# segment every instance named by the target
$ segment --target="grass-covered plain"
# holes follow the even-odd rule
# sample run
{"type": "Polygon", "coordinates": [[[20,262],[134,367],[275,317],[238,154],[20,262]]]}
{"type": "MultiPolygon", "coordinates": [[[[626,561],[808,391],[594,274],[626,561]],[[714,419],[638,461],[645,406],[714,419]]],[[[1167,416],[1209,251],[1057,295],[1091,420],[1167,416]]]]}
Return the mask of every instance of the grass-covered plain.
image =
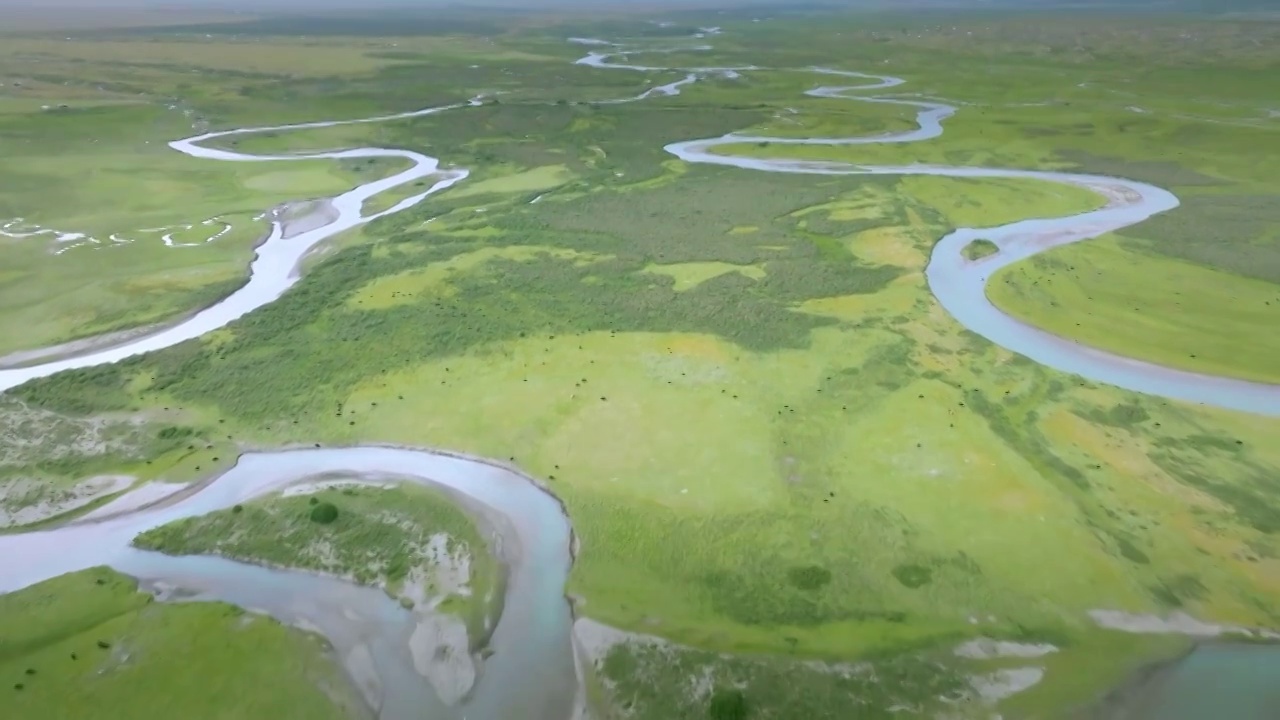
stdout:
{"type": "MultiPolygon", "coordinates": [[[[1123,233],[1116,244],[1088,243],[1037,260],[1033,270],[1013,268],[1004,273],[1011,286],[992,290],[992,301],[1010,313],[1070,337],[1152,361],[1221,374],[1274,381],[1275,369],[1267,350],[1236,351],[1266,339],[1261,328],[1274,321],[1276,285],[1280,284],[1280,224],[1275,197],[1280,188],[1264,158],[1280,151],[1280,127],[1263,86],[1278,65],[1275,54],[1262,49],[1277,33],[1273,22],[1118,19],[1102,30],[1085,18],[1066,16],[1042,23],[1021,17],[934,23],[935,18],[843,28],[842,40],[856,46],[843,55],[852,68],[865,52],[893,58],[886,70],[908,79],[910,91],[961,103],[941,138],[921,143],[841,148],[742,145],[720,148],[724,152],[890,164],[914,162],[1083,171],[1151,182],[1176,192],[1183,206],[1123,233]],[[1080,285],[1040,283],[1054,257],[1070,265],[1131,273],[1107,280],[1113,295],[1080,291],[1080,285]],[[1203,306],[1186,318],[1180,293],[1191,287],[1203,288],[1203,306]],[[1208,336],[1196,331],[1215,324],[1208,336]],[[1132,62],[1147,52],[1150,61],[1132,62]]],[[[822,52],[822,40],[792,51],[807,56],[822,52]]],[[[1016,202],[1009,208],[1027,218],[1040,214],[1016,202]]],[[[1001,222],[986,216],[978,226],[1001,222]]]]}
{"type": "Polygon", "coordinates": [[[489,546],[473,522],[450,498],[412,485],[388,487],[334,484],[317,486],[314,491],[286,496],[277,496],[155,528],[136,537],[134,545],[172,555],[218,555],[245,562],[317,571],[381,588],[408,605],[426,602],[459,613],[478,631],[484,628],[498,589],[498,566],[489,546]]]}
{"type": "Polygon", "coordinates": [[[1015,316],[1056,333],[1118,354],[1150,360],[1166,366],[1272,383],[1280,382],[1280,336],[1266,330],[1280,324],[1280,283],[1235,275],[1151,252],[1147,247],[1109,238],[1084,245],[1064,247],[1001,270],[992,279],[987,292],[992,301],[1015,316]]]}
{"type": "Polygon", "coordinates": [[[258,164],[213,163],[184,156],[168,148],[166,143],[197,131],[182,113],[139,100],[131,103],[49,112],[0,113],[0,146],[6,149],[5,179],[0,196],[0,225],[22,218],[10,231],[20,234],[43,228],[95,239],[57,242],[51,234],[0,238],[7,262],[0,274],[0,355],[165,320],[219,299],[244,282],[255,245],[269,228],[260,216],[282,202],[332,195],[387,172],[391,166],[313,162],[258,164]]]}
{"type": "Polygon", "coordinates": [[[267,618],[219,603],[162,604],[137,589],[135,581],[101,567],[67,575],[0,597],[0,714],[14,718],[42,717],[119,719],[162,716],[218,718],[266,717],[339,720],[367,715],[322,638],[291,630],[267,618]]]}
{"type": "MultiPolygon", "coordinates": [[[[756,707],[788,707],[797,688],[815,688],[811,717],[845,717],[851,686],[755,658],[861,662],[910,671],[906,698],[930,696],[978,670],[949,654],[963,639],[985,636],[1056,644],[1043,682],[999,704],[1007,716],[1046,717],[1092,700],[1144,660],[1169,654],[1171,643],[1098,630],[1085,614],[1093,608],[1190,615],[1246,625],[1279,626],[1279,422],[1138,396],[1046,370],[966,333],[932,300],[921,273],[935,240],[952,228],[1089,210],[1100,199],[1056,184],[926,178],[776,176],[679,164],[660,150],[664,142],[782,124],[790,105],[826,134],[905,128],[910,114],[839,101],[807,102],[799,94],[821,78],[774,71],[692,85],[680,96],[627,105],[558,104],[559,98],[622,97],[675,77],[573,68],[563,36],[609,30],[585,26],[521,29],[492,43],[525,55],[517,64],[471,56],[454,76],[461,90],[520,89],[496,103],[408,122],[239,140],[241,149],[278,151],[378,143],[420,148],[475,171],[471,179],[424,205],[349,234],[284,297],[211,336],[111,367],[60,375],[16,389],[14,397],[67,423],[128,416],[191,428],[191,439],[160,454],[181,468],[148,470],[147,479],[202,475],[234,446],[386,442],[449,448],[514,462],[561,496],[582,542],[569,587],[587,617],[677,641],[695,653],[678,659],[626,656],[612,666],[638,708],[663,716],[707,711],[685,700],[689,673],[719,662],[756,707]]],[[[1120,280],[1144,274],[1140,295],[1158,317],[1157,293],[1232,274],[1261,276],[1275,251],[1261,214],[1247,214],[1221,244],[1191,232],[1141,237],[1159,222],[1206,221],[1239,196],[1273,196],[1260,156],[1265,130],[1175,117],[1184,112],[1236,123],[1260,113],[1266,51],[1220,39],[1223,57],[1188,70],[1178,34],[1267,33],[1269,26],[1147,24],[1153,47],[1176,47],[1131,84],[1120,82],[1142,66],[1116,56],[1144,45],[1115,39],[1123,23],[1081,40],[1072,26],[1022,19],[982,46],[911,20],[732,23],[700,62],[877,68],[907,77],[911,91],[966,101],[941,140],[890,148],[743,147],[742,151],[865,160],[1076,168],[1150,180],[1200,202],[1128,232],[1157,263],[1142,266],[1131,243],[1092,242],[1061,251],[1120,280]],[[1187,106],[1179,81],[1198,82],[1209,101],[1187,106]],[[1147,94],[1122,99],[1090,82],[1147,94]]],[[[406,102],[411,67],[379,70],[386,103],[406,102]]],[[[904,697],[857,686],[871,717],[904,697]]],[[[417,60],[454,67],[438,47],[417,60]]],[[[986,38],[978,20],[946,19],[986,38]]],[[[125,461],[94,456],[94,473],[125,461]]],[[[77,454],[62,475],[82,474],[77,454]]],[[[620,21],[627,35],[651,28],[620,21]]],[[[303,78],[295,93],[322,85],[303,78]]]]}
{"type": "Polygon", "coordinates": [[[43,228],[99,240],[73,247],[46,234],[23,238],[0,236],[5,262],[0,272],[0,355],[170,320],[221,298],[244,282],[255,244],[265,235],[268,225],[257,217],[283,202],[330,196],[397,169],[389,163],[286,162],[263,164],[222,163],[189,158],[169,148],[167,142],[210,130],[328,118],[353,118],[467,99],[498,75],[498,68],[466,72],[478,59],[496,63],[540,58],[492,48],[486,41],[468,36],[394,40],[351,38],[321,46],[295,37],[196,36],[180,31],[105,32],[80,35],[73,42],[41,36],[7,38],[0,56],[0,148],[7,159],[0,173],[0,226],[21,219],[13,233],[43,228]],[[191,247],[167,247],[157,229],[195,225],[194,233],[175,232],[174,241],[200,243],[191,247]],[[418,73],[425,57],[461,68],[462,74],[418,73]],[[229,222],[233,231],[204,244],[222,226],[202,227],[210,218],[229,222]]]}

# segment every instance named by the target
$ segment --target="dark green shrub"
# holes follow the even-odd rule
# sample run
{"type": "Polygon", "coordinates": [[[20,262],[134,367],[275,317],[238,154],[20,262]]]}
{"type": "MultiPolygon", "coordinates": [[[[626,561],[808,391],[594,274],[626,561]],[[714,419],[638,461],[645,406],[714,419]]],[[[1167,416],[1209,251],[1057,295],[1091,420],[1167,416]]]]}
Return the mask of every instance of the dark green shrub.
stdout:
{"type": "Polygon", "coordinates": [[[322,524],[330,524],[336,520],[339,513],[337,507],[331,503],[326,502],[313,505],[310,515],[310,519],[314,522],[322,524]]]}
{"type": "Polygon", "coordinates": [[[892,571],[893,576],[904,586],[911,589],[916,589],[930,583],[932,579],[932,569],[928,567],[915,564],[903,564],[895,567],[892,571]]]}
{"type": "Polygon", "coordinates": [[[166,440],[187,438],[195,434],[195,430],[189,427],[167,426],[159,431],[157,435],[159,439],[166,440]]]}
{"type": "Polygon", "coordinates": [[[718,690],[712,696],[709,706],[709,717],[713,720],[745,720],[748,716],[748,708],[746,698],[740,690],[718,690]]]}
{"type": "Polygon", "coordinates": [[[831,582],[833,574],[827,569],[820,566],[804,566],[802,567],[794,567],[788,570],[788,578],[792,585],[803,590],[818,590],[831,582]]]}

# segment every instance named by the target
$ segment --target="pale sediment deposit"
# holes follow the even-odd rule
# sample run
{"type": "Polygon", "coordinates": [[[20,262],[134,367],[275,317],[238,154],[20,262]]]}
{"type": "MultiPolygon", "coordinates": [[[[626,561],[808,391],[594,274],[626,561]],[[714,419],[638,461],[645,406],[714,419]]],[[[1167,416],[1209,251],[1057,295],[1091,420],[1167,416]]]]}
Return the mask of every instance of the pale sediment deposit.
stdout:
{"type": "Polygon", "coordinates": [[[979,638],[963,643],[955,648],[954,654],[960,657],[971,659],[1022,658],[1033,658],[1042,657],[1057,652],[1058,648],[1051,644],[1039,644],[999,641],[986,638],[979,638]]]}
{"type": "Polygon", "coordinates": [[[441,613],[416,613],[418,621],[409,641],[415,669],[430,682],[438,697],[447,705],[455,705],[469,692],[475,683],[477,675],[475,663],[470,652],[468,635],[465,623],[459,618],[441,613]]]}
{"type": "Polygon", "coordinates": [[[279,215],[282,239],[291,239],[300,235],[320,229],[338,220],[340,213],[330,200],[326,199],[305,201],[286,205],[279,215]]]}
{"type": "Polygon", "coordinates": [[[585,661],[594,664],[603,661],[614,647],[626,643],[635,643],[659,646],[670,645],[669,641],[659,637],[623,631],[585,617],[575,619],[572,630],[576,647],[585,661]]]}
{"type": "Polygon", "coordinates": [[[15,368],[36,363],[68,357],[125,344],[131,341],[154,331],[163,325],[153,324],[79,339],[56,345],[33,349],[15,351],[0,357],[0,369],[15,368]]]}
{"type": "Polygon", "coordinates": [[[88,478],[68,487],[57,487],[44,482],[23,478],[15,478],[0,484],[0,528],[15,527],[41,522],[81,508],[103,498],[122,492],[132,486],[137,478],[121,475],[105,475],[88,478]]]}
{"type": "Polygon", "coordinates": [[[993,704],[1033,687],[1043,679],[1045,673],[1043,669],[1034,667],[997,670],[991,673],[969,678],[970,685],[981,700],[989,704],[993,704]]]}
{"type": "Polygon", "coordinates": [[[82,516],[79,520],[95,520],[137,510],[162,501],[189,487],[187,484],[176,483],[153,482],[142,486],[82,516]]]}

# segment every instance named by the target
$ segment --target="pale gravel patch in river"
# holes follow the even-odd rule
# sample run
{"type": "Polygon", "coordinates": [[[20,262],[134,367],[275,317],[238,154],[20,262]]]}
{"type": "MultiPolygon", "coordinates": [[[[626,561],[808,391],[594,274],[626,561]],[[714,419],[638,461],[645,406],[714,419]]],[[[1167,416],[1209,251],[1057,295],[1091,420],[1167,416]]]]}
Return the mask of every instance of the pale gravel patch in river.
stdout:
{"type": "Polygon", "coordinates": [[[415,670],[429,681],[442,701],[448,705],[456,705],[473,687],[477,678],[476,665],[470,651],[466,625],[459,617],[441,613],[416,613],[417,625],[408,641],[415,670]]]}
{"type": "Polygon", "coordinates": [[[12,479],[0,485],[0,528],[16,527],[36,523],[76,510],[103,498],[126,490],[136,482],[136,477],[123,475],[104,475],[87,478],[67,488],[57,488],[41,482],[21,477],[12,479]]]}
{"type": "Polygon", "coordinates": [[[153,504],[158,503],[189,487],[187,484],[179,483],[152,482],[142,486],[82,516],[80,520],[94,520],[134,511],[153,504]]]}
{"type": "Polygon", "coordinates": [[[320,229],[338,220],[340,213],[329,198],[288,204],[278,215],[281,228],[281,238],[287,240],[320,229]]]}
{"type": "Polygon", "coordinates": [[[373,657],[368,647],[364,643],[351,648],[342,659],[343,663],[352,681],[356,686],[371,708],[376,712],[380,711],[383,705],[383,687],[381,679],[377,672],[373,657]]]}

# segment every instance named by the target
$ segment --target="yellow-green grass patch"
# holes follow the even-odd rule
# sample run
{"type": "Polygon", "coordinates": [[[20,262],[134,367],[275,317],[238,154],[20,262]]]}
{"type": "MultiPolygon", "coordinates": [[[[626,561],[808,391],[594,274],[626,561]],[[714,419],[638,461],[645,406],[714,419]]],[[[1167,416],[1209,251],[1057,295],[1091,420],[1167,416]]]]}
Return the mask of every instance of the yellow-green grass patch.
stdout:
{"type": "Polygon", "coordinates": [[[481,194],[526,193],[549,190],[564,184],[575,176],[565,165],[547,165],[503,176],[463,184],[449,193],[453,197],[462,197],[481,194]]]}
{"type": "MultiPolygon", "coordinates": [[[[462,254],[426,267],[379,278],[370,282],[351,296],[348,304],[366,309],[377,309],[418,302],[425,297],[447,296],[451,293],[450,280],[457,273],[471,271],[497,259],[527,261],[549,256],[576,260],[580,263],[589,263],[599,259],[593,256],[557,248],[534,246],[516,246],[507,248],[488,247],[462,254]]],[[[460,230],[449,234],[467,234],[460,230]]]]}
{"type": "Polygon", "coordinates": [[[679,292],[693,288],[708,280],[729,273],[737,273],[745,277],[758,280],[766,276],[766,272],[763,268],[753,265],[737,265],[719,262],[693,262],[687,263],[660,265],[649,265],[644,272],[667,276],[675,280],[674,289],[679,292]]]}
{"type": "Polygon", "coordinates": [[[982,179],[910,176],[899,179],[899,193],[933,208],[942,214],[948,224],[957,227],[989,227],[1037,217],[1064,217],[1100,208],[1107,201],[1097,193],[1073,185],[1033,179],[982,179]]]}

